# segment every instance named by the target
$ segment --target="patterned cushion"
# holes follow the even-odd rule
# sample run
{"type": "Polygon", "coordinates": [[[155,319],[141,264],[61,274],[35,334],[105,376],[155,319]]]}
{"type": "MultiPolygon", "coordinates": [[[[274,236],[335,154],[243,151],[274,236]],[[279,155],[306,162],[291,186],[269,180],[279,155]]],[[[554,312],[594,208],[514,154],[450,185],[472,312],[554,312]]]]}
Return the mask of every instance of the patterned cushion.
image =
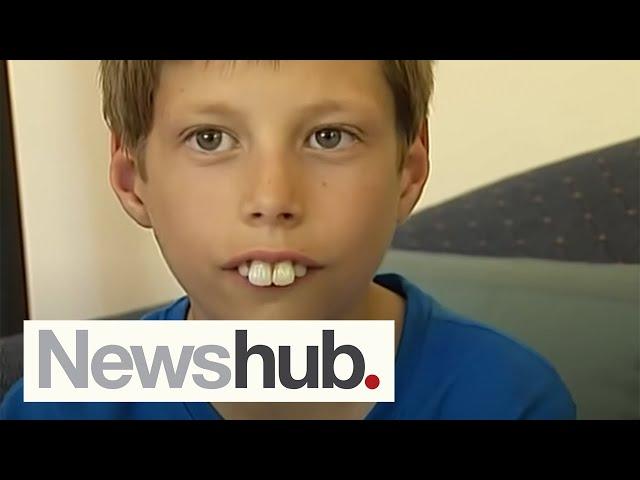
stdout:
{"type": "Polygon", "coordinates": [[[632,140],[580,155],[515,176],[467,193],[454,199],[417,213],[398,229],[392,244],[396,249],[501,257],[525,257],[600,263],[640,263],[640,217],[639,213],[640,137],[632,140]]]}

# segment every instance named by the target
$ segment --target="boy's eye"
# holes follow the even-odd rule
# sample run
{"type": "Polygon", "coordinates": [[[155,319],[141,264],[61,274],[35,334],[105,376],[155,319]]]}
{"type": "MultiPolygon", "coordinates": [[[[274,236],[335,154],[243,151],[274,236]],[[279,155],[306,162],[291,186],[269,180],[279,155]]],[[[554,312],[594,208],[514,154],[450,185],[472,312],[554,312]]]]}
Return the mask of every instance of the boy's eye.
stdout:
{"type": "Polygon", "coordinates": [[[344,130],[337,128],[326,128],[319,130],[312,134],[309,140],[309,144],[311,148],[323,150],[337,150],[347,148],[356,142],[356,137],[352,134],[344,130]]]}
{"type": "Polygon", "coordinates": [[[208,129],[195,132],[188,137],[187,142],[189,146],[197,151],[208,153],[213,152],[220,152],[232,149],[236,143],[235,139],[228,134],[222,131],[214,129],[208,129]]]}

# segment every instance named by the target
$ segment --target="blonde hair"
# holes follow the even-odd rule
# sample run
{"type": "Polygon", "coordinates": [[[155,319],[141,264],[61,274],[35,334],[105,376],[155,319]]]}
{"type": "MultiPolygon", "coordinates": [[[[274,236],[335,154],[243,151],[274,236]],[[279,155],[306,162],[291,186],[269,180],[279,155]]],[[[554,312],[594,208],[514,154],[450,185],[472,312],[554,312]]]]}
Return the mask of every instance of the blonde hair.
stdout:
{"type": "MultiPolygon", "coordinates": [[[[103,115],[108,126],[121,140],[124,148],[139,155],[143,150],[145,141],[152,127],[154,100],[154,93],[158,85],[162,63],[158,60],[102,60],[100,64],[99,73],[102,96],[103,115]]],[[[434,85],[433,76],[433,61],[423,60],[381,60],[383,72],[394,96],[396,115],[396,123],[401,142],[400,149],[401,155],[415,140],[423,121],[427,118],[434,85]]],[[[144,165],[141,161],[138,166],[143,179],[145,179],[144,165]]]]}

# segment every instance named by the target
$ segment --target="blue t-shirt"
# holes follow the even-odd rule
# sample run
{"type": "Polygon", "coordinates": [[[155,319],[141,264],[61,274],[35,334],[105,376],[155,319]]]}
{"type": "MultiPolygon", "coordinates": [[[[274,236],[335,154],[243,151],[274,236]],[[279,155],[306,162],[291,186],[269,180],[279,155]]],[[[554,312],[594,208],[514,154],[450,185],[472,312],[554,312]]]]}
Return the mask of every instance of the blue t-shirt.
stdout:
{"type": "MultiPolygon", "coordinates": [[[[525,345],[494,329],[466,318],[445,308],[414,284],[398,274],[384,274],[375,276],[375,282],[401,295],[406,301],[404,326],[396,356],[395,389],[395,402],[377,403],[365,419],[576,419],[576,407],[570,394],[557,372],[545,359],[525,345]]],[[[21,378],[8,392],[0,408],[0,419],[222,419],[215,409],[207,402],[137,403],[24,403],[23,398],[23,383],[21,378]]],[[[146,320],[184,320],[190,303],[188,297],[183,297],[168,306],[145,315],[146,320]]]]}

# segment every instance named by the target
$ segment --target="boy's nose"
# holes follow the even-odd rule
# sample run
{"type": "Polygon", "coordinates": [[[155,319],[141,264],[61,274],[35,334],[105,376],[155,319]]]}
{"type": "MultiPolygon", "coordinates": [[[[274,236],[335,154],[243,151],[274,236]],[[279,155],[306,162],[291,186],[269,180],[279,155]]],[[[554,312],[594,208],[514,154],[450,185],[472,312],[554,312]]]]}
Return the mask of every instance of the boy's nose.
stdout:
{"type": "Polygon", "coordinates": [[[245,185],[245,198],[242,210],[244,221],[253,225],[278,225],[291,227],[299,223],[302,217],[301,188],[299,176],[292,162],[271,159],[263,162],[256,162],[250,168],[249,178],[245,185]]]}

